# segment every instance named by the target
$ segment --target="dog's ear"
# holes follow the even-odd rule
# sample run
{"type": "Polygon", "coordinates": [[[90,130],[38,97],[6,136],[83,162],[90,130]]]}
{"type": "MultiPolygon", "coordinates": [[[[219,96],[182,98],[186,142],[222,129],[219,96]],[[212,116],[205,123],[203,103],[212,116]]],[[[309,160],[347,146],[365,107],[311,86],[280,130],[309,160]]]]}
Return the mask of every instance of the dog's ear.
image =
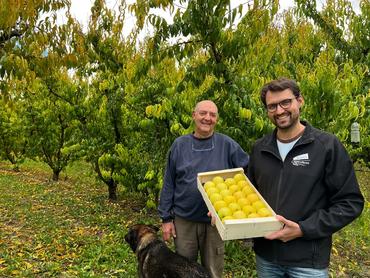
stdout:
{"type": "Polygon", "coordinates": [[[154,231],[158,232],[159,231],[159,227],[155,226],[156,225],[149,224],[148,226],[154,230],[154,231]]]}
{"type": "Polygon", "coordinates": [[[136,252],[138,242],[137,237],[137,231],[132,229],[130,229],[128,233],[127,233],[125,237],[125,241],[129,244],[133,252],[136,252]]]}

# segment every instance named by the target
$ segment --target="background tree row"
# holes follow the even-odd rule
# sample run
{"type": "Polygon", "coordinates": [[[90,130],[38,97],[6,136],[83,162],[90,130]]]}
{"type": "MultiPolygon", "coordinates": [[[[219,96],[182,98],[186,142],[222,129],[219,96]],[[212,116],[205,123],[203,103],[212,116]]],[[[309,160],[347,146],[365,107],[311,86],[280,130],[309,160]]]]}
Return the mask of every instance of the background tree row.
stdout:
{"type": "Polygon", "coordinates": [[[370,5],[368,0],[360,1],[360,13],[355,13],[348,0],[328,0],[319,12],[314,1],[296,1],[295,7],[283,13],[278,13],[279,1],[257,0],[248,2],[230,10],[229,1],[221,0],[197,1],[137,1],[131,6],[122,1],[118,9],[111,11],[102,0],[95,0],[87,31],[70,15],[67,1],[34,1],[32,6],[25,4],[4,11],[2,3],[0,13],[9,15],[0,19],[0,88],[1,92],[0,119],[0,152],[2,157],[11,161],[16,169],[25,157],[46,161],[53,173],[53,179],[57,180],[61,171],[74,160],[83,159],[90,162],[98,178],[107,185],[110,199],[117,199],[117,185],[128,191],[142,191],[147,197],[147,206],[155,207],[161,185],[167,151],[175,137],[192,131],[191,111],[195,103],[202,99],[212,99],[218,104],[220,113],[218,130],[236,139],[247,152],[255,140],[273,128],[266,118],[264,108],[259,100],[259,91],[263,84],[272,79],[284,76],[296,79],[301,87],[305,100],[302,116],[314,125],[337,135],[346,146],[353,158],[368,163],[370,150],[369,23],[370,5]],[[350,125],[356,121],[361,127],[361,145],[353,146],[350,142],[350,125]],[[127,37],[122,36],[129,13],[136,15],[137,25],[127,37]],[[146,22],[154,26],[154,34],[142,40],[137,39],[146,22]],[[153,8],[172,11],[173,20],[169,22],[153,13],[153,8]],[[61,25],[56,23],[56,12],[65,6],[67,22],[61,25]]]}

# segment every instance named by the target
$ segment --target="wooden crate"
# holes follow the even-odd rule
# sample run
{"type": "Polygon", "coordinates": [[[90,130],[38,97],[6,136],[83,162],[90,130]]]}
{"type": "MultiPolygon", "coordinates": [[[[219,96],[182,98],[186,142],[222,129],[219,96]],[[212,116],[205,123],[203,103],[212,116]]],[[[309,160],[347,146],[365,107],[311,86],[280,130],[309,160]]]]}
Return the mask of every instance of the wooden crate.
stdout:
{"type": "Polygon", "coordinates": [[[282,223],[276,220],[275,216],[276,214],[264,199],[245,175],[243,168],[236,168],[232,169],[199,173],[198,172],[197,181],[199,190],[209,210],[216,218],[216,227],[222,239],[223,240],[244,239],[248,238],[261,237],[271,232],[279,230],[282,228],[282,223]],[[222,222],[206,193],[203,187],[204,183],[211,180],[216,176],[220,176],[224,178],[231,178],[238,173],[243,174],[260,199],[272,213],[273,216],[269,217],[239,219],[226,220],[222,222]]]}

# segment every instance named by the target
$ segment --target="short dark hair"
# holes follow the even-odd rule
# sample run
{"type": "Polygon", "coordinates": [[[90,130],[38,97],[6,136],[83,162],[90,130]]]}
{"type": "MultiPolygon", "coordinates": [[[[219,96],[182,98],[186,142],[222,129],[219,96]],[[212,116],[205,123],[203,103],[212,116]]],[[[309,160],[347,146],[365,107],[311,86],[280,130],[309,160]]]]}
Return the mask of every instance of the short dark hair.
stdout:
{"type": "Polygon", "coordinates": [[[268,91],[275,92],[279,92],[288,89],[290,89],[293,93],[296,98],[297,98],[302,95],[301,94],[299,87],[295,81],[291,79],[285,78],[281,78],[274,80],[264,85],[261,91],[260,97],[262,102],[266,107],[266,95],[268,91]]]}

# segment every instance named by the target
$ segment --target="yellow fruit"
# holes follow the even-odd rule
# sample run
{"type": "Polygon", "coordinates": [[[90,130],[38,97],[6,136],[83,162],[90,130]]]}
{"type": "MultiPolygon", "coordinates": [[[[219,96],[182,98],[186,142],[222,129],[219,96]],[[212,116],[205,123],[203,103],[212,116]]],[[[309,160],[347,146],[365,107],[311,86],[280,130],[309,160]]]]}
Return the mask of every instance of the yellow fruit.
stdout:
{"type": "Polygon", "coordinates": [[[214,203],[223,199],[222,195],[219,193],[213,193],[209,198],[212,204],[214,204],[214,203]]]}
{"type": "Polygon", "coordinates": [[[242,209],[245,214],[248,215],[252,213],[255,213],[256,212],[255,208],[254,208],[250,205],[246,205],[245,207],[244,205],[242,209]]]}
{"type": "Polygon", "coordinates": [[[238,210],[233,213],[233,217],[236,219],[242,219],[247,217],[247,215],[242,210],[238,210]]]}
{"type": "Polygon", "coordinates": [[[254,202],[259,200],[259,198],[257,194],[256,193],[252,193],[248,195],[247,198],[251,203],[255,203],[254,202]]]}
{"type": "Polygon", "coordinates": [[[213,205],[216,211],[219,211],[220,208],[228,206],[227,205],[227,203],[225,201],[221,200],[217,201],[213,204],[213,205]]]}
{"type": "Polygon", "coordinates": [[[234,217],[230,215],[228,216],[226,216],[222,218],[222,222],[224,222],[226,220],[230,220],[234,219],[234,217]]]}
{"type": "Polygon", "coordinates": [[[232,202],[228,204],[228,207],[234,212],[240,210],[241,210],[241,208],[239,204],[235,202],[232,202]]]}
{"type": "Polygon", "coordinates": [[[245,195],[246,196],[252,193],[254,193],[254,189],[248,185],[244,187],[243,187],[242,191],[245,195]]]}
{"type": "Polygon", "coordinates": [[[220,184],[219,182],[216,186],[220,191],[228,188],[226,184],[222,182],[220,184]]]}
{"type": "Polygon", "coordinates": [[[220,192],[219,191],[217,188],[213,187],[212,187],[208,189],[207,188],[206,192],[209,197],[213,194],[216,193],[220,192]]]}
{"type": "Polygon", "coordinates": [[[229,190],[231,193],[232,194],[237,191],[239,191],[239,186],[235,184],[231,184],[233,185],[229,186],[229,190]]]}
{"type": "Polygon", "coordinates": [[[222,208],[218,211],[218,214],[221,219],[222,219],[226,216],[231,216],[232,214],[232,212],[230,208],[228,207],[224,207],[222,208]]]}
{"type": "Polygon", "coordinates": [[[242,107],[240,108],[239,109],[239,116],[243,119],[245,119],[250,120],[252,115],[252,111],[249,109],[242,107]]]}
{"type": "Polygon", "coordinates": [[[221,194],[223,198],[232,194],[230,192],[228,189],[224,189],[220,191],[220,195],[221,194]]]}
{"type": "Polygon", "coordinates": [[[244,187],[249,185],[247,181],[246,180],[242,180],[237,183],[237,184],[240,188],[241,189],[245,188],[244,187]]]}
{"type": "Polygon", "coordinates": [[[272,215],[272,213],[265,207],[261,208],[256,212],[262,217],[267,217],[272,215]]]}
{"type": "Polygon", "coordinates": [[[243,207],[247,205],[250,205],[251,204],[249,200],[247,198],[243,197],[241,198],[239,198],[237,202],[241,207],[243,207]]]}
{"type": "Polygon", "coordinates": [[[206,191],[211,187],[215,187],[216,186],[215,183],[211,182],[213,181],[208,181],[204,184],[204,188],[206,191]]]}
{"type": "Polygon", "coordinates": [[[244,193],[241,192],[243,191],[236,191],[238,192],[234,192],[233,195],[237,200],[241,198],[245,197],[244,193]]]}
{"type": "Polygon", "coordinates": [[[260,216],[260,215],[256,213],[252,213],[248,215],[248,218],[259,218],[260,216]]]}
{"type": "Polygon", "coordinates": [[[234,180],[237,182],[241,180],[245,180],[245,176],[243,174],[239,173],[235,175],[234,176],[234,180]]]}
{"type": "Polygon", "coordinates": [[[212,181],[216,184],[225,182],[224,181],[224,180],[221,176],[217,176],[212,179],[212,181]]]}
{"type": "Polygon", "coordinates": [[[252,205],[256,210],[257,211],[262,208],[265,207],[265,204],[260,200],[253,202],[252,205]]]}
{"type": "Polygon", "coordinates": [[[236,202],[236,198],[232,195],[227,195],[229,196],[226,196],[222,199],[228,204],[232,202],[236,202]]]}
{"type": "Polygon", "coordinates": [[[226,178],[224,182],[228,187],[229,187],[234,184],[236,183],[234,179],[232,178],[226,178]]]}

